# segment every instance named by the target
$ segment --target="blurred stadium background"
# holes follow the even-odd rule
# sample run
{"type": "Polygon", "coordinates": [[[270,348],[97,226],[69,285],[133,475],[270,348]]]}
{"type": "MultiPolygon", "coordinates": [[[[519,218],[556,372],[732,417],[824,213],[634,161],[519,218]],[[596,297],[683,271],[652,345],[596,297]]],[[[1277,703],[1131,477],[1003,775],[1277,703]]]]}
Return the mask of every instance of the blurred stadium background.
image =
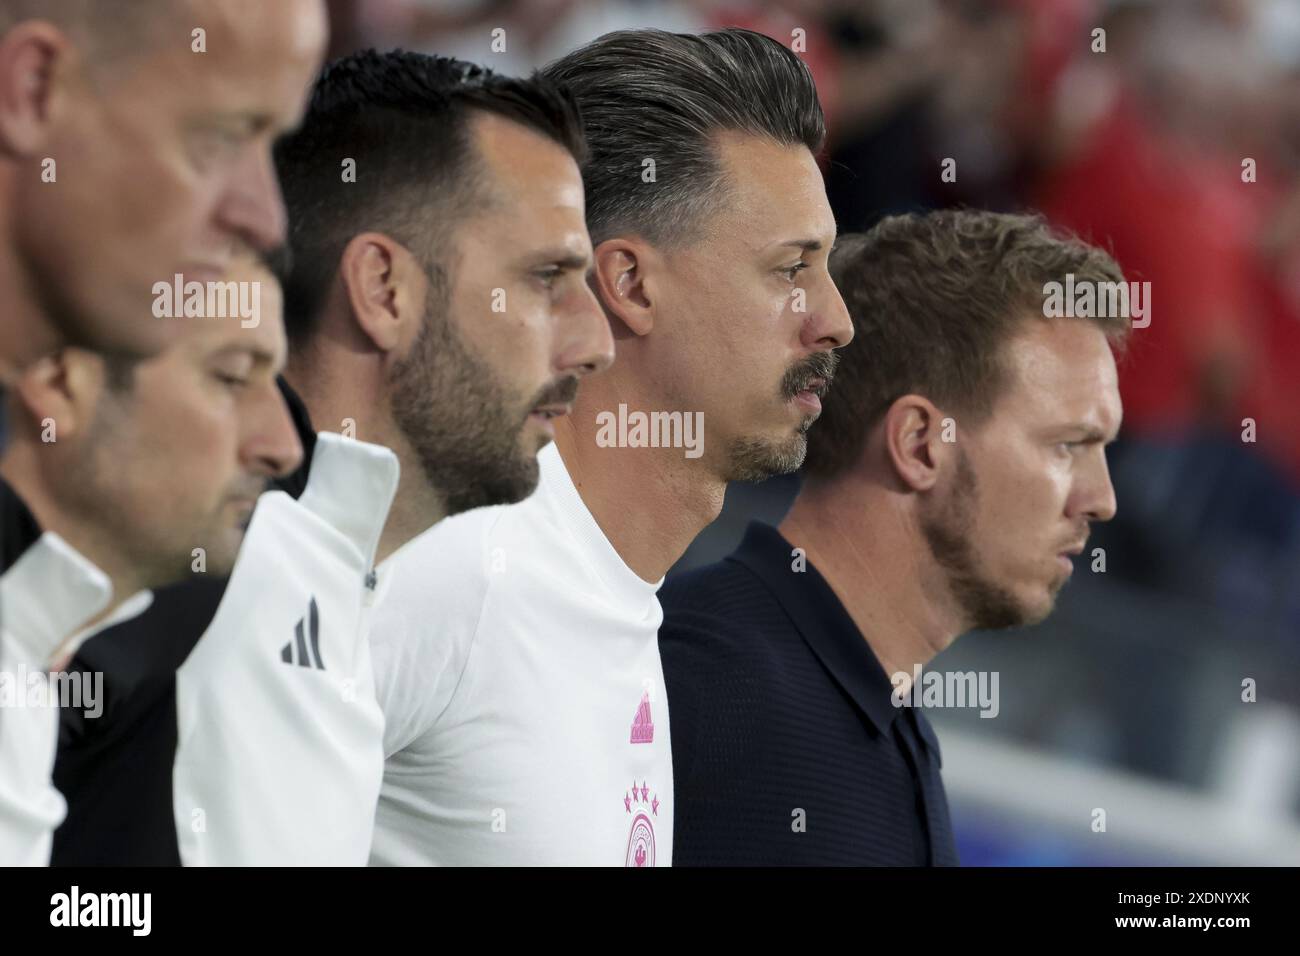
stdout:
{"type": "MultiPolygon", "coordinates": [[[[787,43],[800,28],[828,117],[827,188],[842,232],[866,229],[885,214],[962,204],[1002,210],[1034,209],[1115,253],[1129,278],[1152,282],[1152,315],[1121,372],[1126,424],[1110,458],[1120,515],[1094,531],[1091,547],[1105,548],[1105,574],[1080,566],[1052,618],[1034,629],[966,636],[933,663],[934,668],[1000,672],[1000,714],[988,721],[973,710],[934,713],[960,850],[965,864],[1300,864],[1300,0],[729,0],[331,0],[335,53],[392,45],[458,56],[521,74],[610,29],[651,26],[686,32],[740,24],[787,43]],[[957,158],[957,183],[940,182],[940,162],[957,158]],[[489,48],[495,27],[505,28],[506,50],[489,48]],[[1095,808],[1106,810],[1106,832],[1092,830],[1095,808]],[[1241,700],[1246,679],[1257,684],[1257,702],[1241,700]],[[1257,441],[1243,442],[1243,419],[1254,421],[1257,441]],[[1256,182],[1242,182],[1245,159],[1254,159],[1256,182]],[[1097,27],[1104,30],[1105,51],[1094,51],[1097,27]]],[[[714,560],[731,550],[751,517],[778,521],[799,485],[793,477],[731,488],[723,515],[684,556],[679,569],[714,560]]]]}

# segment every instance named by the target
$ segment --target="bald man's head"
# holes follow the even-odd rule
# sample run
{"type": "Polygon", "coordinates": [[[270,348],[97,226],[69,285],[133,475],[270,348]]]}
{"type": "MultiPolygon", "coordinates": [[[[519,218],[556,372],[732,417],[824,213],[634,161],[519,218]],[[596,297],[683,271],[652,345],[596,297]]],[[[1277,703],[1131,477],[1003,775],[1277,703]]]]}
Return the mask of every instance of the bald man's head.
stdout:
{"type": "Polygon", "coordinates": [[[204,0],[131,0],[127,2],[105,2],[101,0],[0,0],[0,36],[25,21],[45,21],[63,32],[92,67],[107,64],[121,57],[145,52],[170,32],[177,30],[187,34],[184,24],[194,19],[204,0]]]}
{"type": "Polygon", "coordinates": [[[272,142],[298,124],[327,42],[324,0],[0,0],[0,308],[10,319],[0,331],[0,366],[22,366],[63,343],[140,357],[154,355],[174,340],[174,326],[153,317],[154,288],[181,275],[186,281],[213,282],[239,254],[275,248],[285,241],[286,218],[271,156],[272,142]]]}

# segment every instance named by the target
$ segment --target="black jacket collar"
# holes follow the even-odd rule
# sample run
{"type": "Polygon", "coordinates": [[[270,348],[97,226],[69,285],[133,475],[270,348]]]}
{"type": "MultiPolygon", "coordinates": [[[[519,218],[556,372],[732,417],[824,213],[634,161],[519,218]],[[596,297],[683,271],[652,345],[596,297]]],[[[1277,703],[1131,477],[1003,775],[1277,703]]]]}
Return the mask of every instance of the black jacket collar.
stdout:
{"type": "MultiPolygon", "coordinates": [[[[794,547],[772,526],[759,522],[751,522],[739,548],[728,558],[743,565],[760,578],[772,592],[809,647],[840,686],[880,733],[886,734],[903,708],[895,707],[891,699],[894,688],[875,654],[829,584],[810,562],[803,571],[794,571],[794,547]]],[[[938,740],[921,714],[915,714],[916,725],[927,746],[938,754],[938,740]]]]}
{"type": "Polygon", "coordinates": [[[300,497],[306,486],[316,442],[316,435],[306,405],[281,375],[276,381],[289,409],[290,415],[303,447],[304,452],[302,464],[292,473],[272,483],[272,487],[286,492],[295,498],[300,497]]]}
{"type": "Polygon", "coordinates": [[[0,478],[0,574],[6,572],[18,559],[41,536],[42,531],[35,518],[22,500],[8,484],[0,478]]]}

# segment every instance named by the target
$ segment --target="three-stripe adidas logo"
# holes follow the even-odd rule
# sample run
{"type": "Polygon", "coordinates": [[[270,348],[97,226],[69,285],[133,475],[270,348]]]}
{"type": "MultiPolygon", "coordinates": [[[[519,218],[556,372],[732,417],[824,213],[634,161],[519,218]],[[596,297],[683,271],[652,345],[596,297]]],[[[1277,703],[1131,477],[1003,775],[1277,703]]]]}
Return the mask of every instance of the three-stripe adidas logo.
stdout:
{"type": "Polygon", "coordinates": [[[316,669],[325,670],[319,647],[319,622],[317,605],[313,596],[310,600],[307,618],[298,621],[295,627],[295,637],[282,648],[280,656],[283,662],[316,669]]]}

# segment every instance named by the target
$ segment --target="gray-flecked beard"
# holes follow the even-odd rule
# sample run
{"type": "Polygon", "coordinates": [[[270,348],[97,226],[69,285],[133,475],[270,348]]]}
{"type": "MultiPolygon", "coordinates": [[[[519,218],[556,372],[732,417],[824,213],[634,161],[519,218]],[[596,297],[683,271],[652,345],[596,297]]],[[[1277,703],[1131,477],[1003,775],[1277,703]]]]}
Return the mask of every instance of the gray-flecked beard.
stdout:
{"type": "MultiPolygon", "coordinates": [[[[808,415],[797,427],[794,433],[782,439],[759,438],[750,436],[742,436],[732,441],[728,454],[728,481],[761,481],[776,475],[793,473],[801,467],[807,452],[807,433],[816,420],[817,415],[808,415]]],[[[825,385],[817,390],[819,397],[823,397],[829,388],[838,364],[838,353],[822,350],[791,367],[783,377],[778,391],[783,401],[789,401],[806,388],[809,382],[818,378],[825,379],[825,385]]]]}

